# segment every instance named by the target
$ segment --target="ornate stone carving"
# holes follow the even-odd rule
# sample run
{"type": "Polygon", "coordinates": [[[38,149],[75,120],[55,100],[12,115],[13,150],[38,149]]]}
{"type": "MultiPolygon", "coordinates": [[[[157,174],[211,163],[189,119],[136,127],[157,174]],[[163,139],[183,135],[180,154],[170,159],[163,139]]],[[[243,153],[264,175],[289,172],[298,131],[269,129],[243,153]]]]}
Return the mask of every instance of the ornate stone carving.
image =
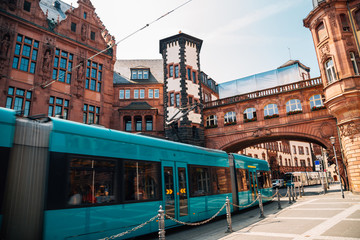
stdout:
{"type": "Polygon", "coordinates": [[[271,135],[271,130],[262,128],[260,129],[258,129],[253,132],[252,137],[259,137],[271,135]]]}
{"type": "Polygon", "coordinates": [[[360,123],[358,122],[350,122],[340,125],[339,126],[340,132],[342,137],[348,137],[353,138],[353,136],[360,133],[360,123]]]}
{"type": "Polygon", "coordinates": [[[322,61],[326,59],[327,59],[327,57],[330,53],[329,47],[328,44],[325,44],[319,48],[319,50],[320,56],[322,61]]]}
{"type": "Polygon", "coordinates": [[[87,28],[86,24],[82,24],[81,29],[81,40],[84,41],[87,39],[87,28]]]}
{"type": "Polygon", "coordinates": [[[46,75],[51,72],[53,59],[55,46],[54,44],[54,40],[48,37],[45,39],[45,43],[43,45],[44,52],[43,55],[42,70],[45,76],[46,75]]]}
{"type": "Polygon", "coordinates": [[[320,126],[320,134],[322,137],[327,139],[335,134],[334,131],[333,127],[329,124],[330,123],[325,122],[320,126]]]}

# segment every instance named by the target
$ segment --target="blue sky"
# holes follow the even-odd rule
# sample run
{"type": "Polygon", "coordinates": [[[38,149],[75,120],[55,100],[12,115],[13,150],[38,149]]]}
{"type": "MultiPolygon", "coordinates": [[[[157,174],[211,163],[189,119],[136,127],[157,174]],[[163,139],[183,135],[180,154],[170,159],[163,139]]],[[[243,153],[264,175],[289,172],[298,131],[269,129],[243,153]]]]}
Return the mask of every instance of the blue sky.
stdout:
{"type": "MultiPolygon", "coordinates": [[[[176,34],[180,31],[203,40],[200,56],[201,69],[216,81],[220,83],[262,72],[275,69],[290,59],[299,60],[311,69],[311,77],[320,77],[318,64],[310,31],[303,26],[303,20],[312,9],[312,0],[192,0],[187,4],[141,31],[120,43],[117,49],[117,59],[160,59],[159,48],[159,40],[176,34]]],[[[91,0],[99,17],[110,32],[118,41],[180,5],[189,0],[134,0],[130,1],[108,0],[91,0]]],[[[67,2],[77,6],[76,0],[63,0],[67,2]]]]}

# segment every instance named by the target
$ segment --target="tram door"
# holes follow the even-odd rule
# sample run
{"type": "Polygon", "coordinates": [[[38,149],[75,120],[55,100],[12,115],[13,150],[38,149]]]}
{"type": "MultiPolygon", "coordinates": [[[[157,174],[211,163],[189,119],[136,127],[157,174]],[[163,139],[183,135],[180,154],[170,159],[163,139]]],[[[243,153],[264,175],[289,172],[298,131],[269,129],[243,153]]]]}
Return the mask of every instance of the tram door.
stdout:
{"type": "Polygon", "coordinates": [[[187,221],[189,209],[188,204],[188,184],[187,167],[186,163],[172,162],[163,161],[163,193],[165,205],[165,211],[167,215],[174,218],[183,221],[187,221]]]}
{"type": "Polygon", "coordinates": [[[251,171],[250,169],[249,173],[250,175],[249,180],[250,178],[250,184],[252,200],[255,200],[257,197],[258,193],[257,178],[256,171],[251,171]]]}

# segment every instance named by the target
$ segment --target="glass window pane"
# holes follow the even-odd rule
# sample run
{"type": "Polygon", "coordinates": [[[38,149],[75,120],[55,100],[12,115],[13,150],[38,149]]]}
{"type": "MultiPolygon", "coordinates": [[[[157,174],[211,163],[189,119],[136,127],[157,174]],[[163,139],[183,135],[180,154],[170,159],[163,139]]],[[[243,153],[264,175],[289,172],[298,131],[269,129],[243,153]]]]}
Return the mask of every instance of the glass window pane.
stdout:
{"type": "Polygon", "coordinates": [[[28,72],[32,73],[35,73],[36,63],[35,62],[31,62],[30,67],[30,71],[28,72]]]}
{"type": "Polygon", "coordinates": [[[7,97],[6,105],[6,109],[7,108],[11,109],[12,106],[12,102],[13,98],[11,97],[7,97]]]}
{"type": "Polygon", "coordinates": [[[22,55],[27,57],[31,57],[30,56],[31,47],[27,45],[23,45],[22,55]]]}
{"type": "Polygon", "coordinates": [[[20,55],[21,44],[20,46],[20,44],[16,44],[15,51],[15,55],[20,55]]]}
{"type": "Polygon", "coordinates": [[[160,172],[160,163],[143,162],[133,161],[124,161],[124,173],[125,199],[127,201],[155,200],[160,198],[160,178],[159,180],[160,172]]]}
{"type": "Polygon", "coordinates": [[[37,56],[38,52],[35,48],[32,53],[32,60],[36,61],[37,60],[37,56]]]}
{"type": "Polygon", "coordinates": [[[16,69],[18,68],[19,58],[18,57],[14,57],[13,62],[13,63],[12,67],[16,69]]]}
{"type": "Polygon", "coordinates": [[[20,70],[25,71],[27,72],[29,67],[29,59],[23,58],[21,58],[20,69],[20,70]]]}
{"type": "Polygon", "coordinates": [[[86,205],[110,203],[115,202],[116,198],[115,177],[115,173],[116,165],[114,161],[102,160],[85,159],[73,158],[70,163],[71,170],[69,175],[70,179],[69,180],[70,183],[68,205],[86,205]]]}
{"type": "Polygon", "coordinates": [[[8,95],[13,95],[14,93],[14,88],[13,87],[9,87],[8,91],[8,95]]]}
{"type": "Polygon", "coordinates": [[[14,106],[14,110],[20,111],[21,109],[22,111],[23,102],[23,98],[16,97],[15,100],[14,106]]]}

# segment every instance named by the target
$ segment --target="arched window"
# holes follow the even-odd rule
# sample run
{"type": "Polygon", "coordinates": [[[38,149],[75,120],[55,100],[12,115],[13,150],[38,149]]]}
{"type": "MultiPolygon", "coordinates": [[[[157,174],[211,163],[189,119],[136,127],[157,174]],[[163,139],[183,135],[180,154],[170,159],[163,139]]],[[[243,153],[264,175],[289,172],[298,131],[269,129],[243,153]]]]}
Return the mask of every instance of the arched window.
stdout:
{"type": "Polygon", "coordinates": [[[354,71],[355,75],[359,75],[358,65],[357,64],[354,52],[350,52],[350,58],[354,71]]]}
{"type": "Polygon", "coordinates": [[[320,23],[317,27],[316,29],[318,41],[321,42],[327,37],[327,33],[325,27],[323,23],[320,23]]]}
{"type": "Polygon", "coordinates": [[[124,119],[124,125],[125,131],[132,131],[132,126],[131,117],[129,116],[125,116],[124,119]]]}
{"type": "Polygon", "coordinates": [[[236,114],[233,110],[232,112],[227,112],[224,117],[224,121],[225,125],[228,124],[232,123],[236,123],[236,114]]]}
{"type": "Polygon", "coordinates": [[[271,117],[269,116],[278,116],[278,108],[276,104],[269,104],[265,106],[264,110],[264,114],[265,118],[267,116],[271,117]]]}
{"type": "Polygon", "coordinates": [[[248,121],[256,121],[256,109],[254,108],[247,108],[244,112],[244,118],[245,122],[248,121]]]}
{"type": "Polygon", "coordinates": [[[135,131],[142,131],[142,117],[140,116],[136,116],[134,117],[135,125],[135,131]]]}
{"type": "Polygon", "coordinates": [[[207,126],[208,127],[216,127],[217,125],[217,116],[215,115],[211,115],[209,116],[208,116],[206,120],[207,126]]]}
{"type": "Polygon", "coordinates": [[[301,103],[299,99],[293,99],[289,100],[286,104],[286,109],[287,113],[293,113],[302,112],[302,108],[301,103]]]}
{"type": "Polygon", "coordinates": [[[147,116],[145,117],[146,125],[146,131],[153,131],[153,117],[151,116],[147,116]]]}
{"type": "Polygon", "coordinates": [[[264,161],[266,157],[265,153],[262,153],[262,158],[264,161]]]}
{"type": "Polygon", "coordinates": [[[322,107],[324,106],[322,98],[323,97],[319,94],[315,95],[313,95],[310,99],[310,105],[311,109],[316,109],[314,108],[322,107]]]}
{"type": "Polygon", "coordinates": [[[337,80],[335,72],[335,69],[334,64],[332,59],[331,58],[327,61],[326,61],[324,65],[327,79],[328,83],[331,83],[337,80]]]}

